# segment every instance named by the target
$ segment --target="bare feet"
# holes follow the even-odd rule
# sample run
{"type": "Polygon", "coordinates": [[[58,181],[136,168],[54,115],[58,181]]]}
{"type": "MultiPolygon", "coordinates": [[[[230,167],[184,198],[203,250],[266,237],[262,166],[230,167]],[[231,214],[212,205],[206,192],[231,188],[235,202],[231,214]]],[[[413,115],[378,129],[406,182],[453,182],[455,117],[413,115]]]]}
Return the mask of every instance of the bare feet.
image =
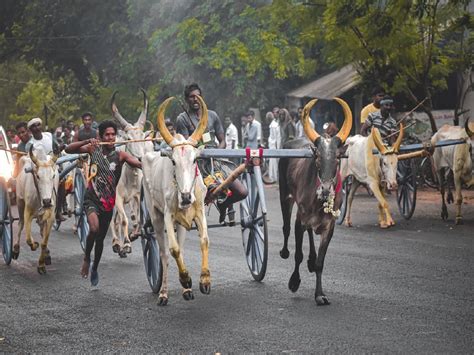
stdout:
{"type": "Polygon", "coordinates": [[[89,274],[90,261],[89,261],[85,258],[84,257],[83,263],[81,269],[81,276],[85,279],[87,279],[89,274]]]}

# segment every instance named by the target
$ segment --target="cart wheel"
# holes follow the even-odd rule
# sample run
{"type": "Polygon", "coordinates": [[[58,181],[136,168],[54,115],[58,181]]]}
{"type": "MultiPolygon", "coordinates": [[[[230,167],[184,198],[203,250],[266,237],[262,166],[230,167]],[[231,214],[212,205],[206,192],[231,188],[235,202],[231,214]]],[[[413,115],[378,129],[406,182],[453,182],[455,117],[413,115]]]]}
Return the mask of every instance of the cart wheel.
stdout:
{"type": "Polygon", "coordinates": [[[398,188],[397,191],[397,202],[400,213],[407,220],[411,218],[415,210],[416,204],[416,192],[417,188],[416,179],[416,167],[413,160],[404,160],[398,162],[397,177],[398,188]]]}
{"type": "Polygon", "coordinates": [[[344,179],[341,192],[342,192],[342,203],[340,209],[340,214],[336,220],[336,224],[340,225],[343,223],[346,213],[347,209],[348,197],[350,190],[352,186],[352,174],[344,179]]]}
{"type": "Polygon", "coordinates": [[[83,207],[83,204],[85,192],[85,179],[81,170],[77,168],[74,180],[74,207],[75,221],[77,229],[77,233],[81,247],[85,251],[86,244],[86,240],[89,233],[89,225],[88,225],[86,213],[83,207]]]}
{"type": "Polygon", "coordinates": [[[0,237],[2,240],[2,252],[5,263],[8,265],[11,263],[12,257],[13,228],[13,217],[12,219],[10,200],[8,193],[7,184],[5,180],[1,179],[0,182],[0,237]]]}
{"type": "Polygon", "coordinates": [[[253,173],[244,173],[242,176],[242,183],[247,189],[248,193],[247,197],[240,202],[240,217],[241,221],[243,245],[246,259],[249,269],[253,277],[256,281],[260,281],[264,278],[266,271],[268,255],[268,232],[266,216],[266,208],[262,207],[265,202],[263,192],[263,185],[259,166],[256,166],[253,173]]]}
{"type": "Polygon", "coordinates": [[[153,293],[159,293],[162,282],[162,276],[163,272],[158,244],[155,238],[152,224],[144,198],[143,189],[142,186],[140,205],[140,222],[142,227],[141,234],[142,240],[141,238],[146,275],[153,293]]]}

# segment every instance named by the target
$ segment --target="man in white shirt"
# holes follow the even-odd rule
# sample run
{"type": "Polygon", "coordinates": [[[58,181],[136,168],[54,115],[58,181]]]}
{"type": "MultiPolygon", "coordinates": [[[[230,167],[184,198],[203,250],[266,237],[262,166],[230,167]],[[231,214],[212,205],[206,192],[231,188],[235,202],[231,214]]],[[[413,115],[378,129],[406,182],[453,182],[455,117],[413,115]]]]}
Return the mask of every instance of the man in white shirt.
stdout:
{"type": "Polygon", "coordinates": [[[28,122],[27,126],[30,131],[32,135],[30,140],[26,146],[26,151],[28,152],[32,144],[34,150],[43,150],[45,154],[53,154],[54,149],[57,148],[57,143],[54,139],[51,133],[47,132],[42,132],[42,120],[39,118],[33,118],[28,122]]]}
{"type": "MultiPolygon", "coordinates": [[[[269,128],[268,148],[273,149],[281,149],[281,143],[280,124],[278,118],[274,116],[272,112],[268,112],[266,118],[267,116],[267,121],[271,121],[269,128]]],[[[268,175],[270,182],[274,183],[278,181],[278,158],[270,158],[269,161],[269,168],[268,166],[269,171],[268,175]]]]}
{"type": "Polygon", "coordinates": [[[230,118],[231,117],[225,117],[224,122],[224,126],[226,130],[225,135],[226,149],[233,149],[237,148],[238,138],[238,131],[236,127],[232,122],[230,118]]]}

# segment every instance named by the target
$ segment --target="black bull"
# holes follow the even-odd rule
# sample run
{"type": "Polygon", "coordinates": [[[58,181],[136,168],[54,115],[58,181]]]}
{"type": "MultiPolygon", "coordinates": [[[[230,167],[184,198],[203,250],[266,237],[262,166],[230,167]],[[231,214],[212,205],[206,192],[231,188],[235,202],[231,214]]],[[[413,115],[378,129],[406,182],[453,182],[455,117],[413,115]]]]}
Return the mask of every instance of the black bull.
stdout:
{"type": "Polygon", "coordinates": [[[326,137],[320,136],[315,141],[314,145],[305,139],[298,139],[287,143],[284,147],[292,149],[310,147],[313,151],[313,158],[281,158],[279,162],[279,179],[280,199],[283,221],[284,246],[280,252],[281,257],[285,259],[289,257],[288,244],[292,209],[295,201],[298,207],[295,224],[295,267],[288,284],[289,289],[293,292],[297,291],[301,282],[299,268],[303,258],[302,244],[304,231],[308,230],[310,249],[308,263],[309,272],[316,272],[316,281],[315,300],[318,305],[325,305],[330,303],[322,288],[322,274],[326,252],[334,231],[335,223],[334,214],[325,212],[325,208],[329,200],[333,199],[333,211],[339,211],[342,202],[341,185],[338,170],[338,148],[343,144],[339,137],[326,137]],[[316,253],[313,236],[313,231],[321,236],[318,253],[316,253]]]}

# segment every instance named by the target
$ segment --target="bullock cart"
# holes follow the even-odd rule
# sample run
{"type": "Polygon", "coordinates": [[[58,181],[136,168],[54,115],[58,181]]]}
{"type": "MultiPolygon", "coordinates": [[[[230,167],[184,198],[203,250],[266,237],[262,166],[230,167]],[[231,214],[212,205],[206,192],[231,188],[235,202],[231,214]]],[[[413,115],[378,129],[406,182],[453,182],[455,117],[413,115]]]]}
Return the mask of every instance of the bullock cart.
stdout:
{"type": "MultiPolygon", "coordinates": [[[[410,219],[414,213],[416,205],[417,181],[417,167],[413,158],[424,157],[430,155],[433,149],[448,146],[467,143],[462,139],[448,140],[440,141],[433,145],[429,143],[421,143],[405,145],[399,148],[399,157],[397,171],[397,179],[398,187],[396,192],[398,209],[403,218],[410,219]]],[[[343,223],[345,217],[348,198],[348,193],[350,190],[352,182],[352,178],[350,175],[343,183],[342,189],[343,193],[343,202],[341,208],[341,213],[336,221],[339,225],[343,223]]],[[[372,154],[378,154],[378,150],[374,150],[372,154]]]]}
{"type": "MultiPolygon", "coordinates": [[[[227,150],[223,149],[205,149],[200,154],[200,159],[223,158],[237,158],[244,159],[245,163],[241,164],[231,175],[237,176],[248,191],[248,196],[240,202],[240,224],[242,235],[242,241],[245,259],[252,277],[260,282],[265,277],[268,255],[268,241],[267,208],[265,200],[264,186],[262,178],[261,165],[263,158],[314,158],[311,149],[258,149],[254,150],[246,149],[227,150]]],[[[141,231],[142,245],[146,274],[152,291],[158,293],[161,285],[162,271],[158,245],[155,239],[152,225],[142,193],[141,204],[141,231]]],[[[217,227],[222,225],[211,225],[207,228],[217,227]]]]}

